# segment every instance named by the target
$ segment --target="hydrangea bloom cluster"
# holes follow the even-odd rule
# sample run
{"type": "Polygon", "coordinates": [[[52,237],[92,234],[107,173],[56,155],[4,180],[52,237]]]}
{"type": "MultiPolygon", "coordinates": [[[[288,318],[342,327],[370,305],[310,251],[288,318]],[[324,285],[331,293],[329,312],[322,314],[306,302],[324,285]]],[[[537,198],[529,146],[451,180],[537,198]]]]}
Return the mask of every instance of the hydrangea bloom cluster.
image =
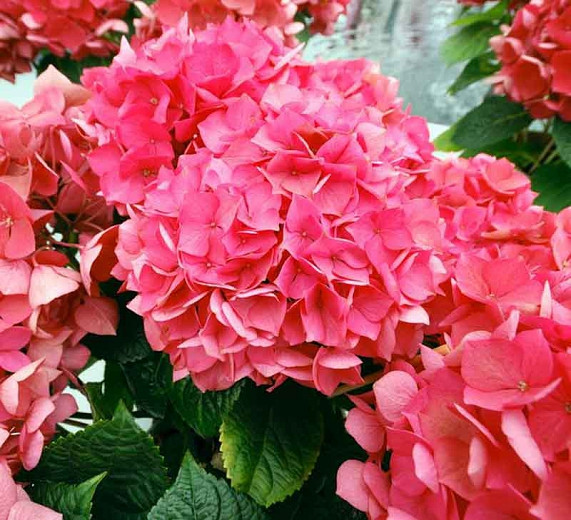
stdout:
{"type": "Polygon", "coordinates": [[[397,360],[388,365],[370,393],[352,398],[357,406],[348,413],[347,429],[369,455],[367,462],[347,461],[338,472],[338,493],[371,519],[463,520],[516,518],[520,519],[563,520],[571,515],[571,468],[568,461],[571,438],[571,354],[567,351],[571,336],[571,209],[554,216],[533,204],[534,193],[530,191],[529,181],[506,161],[478,155],[475,159],[436,162],[429,173],[414,186],[436,199],[446,226],[445,235],[453,242],[448,265],[452,273],[444,292],[426,307],[431,323],[429,334],[437,349],[421,346],[419,358],[412,363],[397,360]]]}
{"type": "Polygon", "coordinates": [[[273,27],[294,41],[293,36],[303,30],[305,26],[299,16],[310,18],[310,31],[328,34],[333,32],[334,24],[340,15],[345,13],[350,0],[162,0],[158,0],[149,8],[142,1],[136,4],[143,15],[142,19],[136,21],[139,37],[144,40],[159,34],[161,27],[174,27],[185,14],[193,28],[204,28],[207,23],[222,23],[228,15],[238,19],[251,19],[264,28],[273,27]]]}
{"type": "Polygon", "coordinates": [[[88,169],[81,146],[84,141],[72,119],[89,94],[81,87],[73,84],[51,68],[37,80],[35,98],[21,109],[3,102],[0,109],[0,464],[7,463],[16,471],[21,465],[30,470],[37,464],[44,444],[55,432],[55,424],[75,413],[76,405],[72,396],[62,393],[69,380],[74,380],[73,373],[83,367],[90,353],[80,342],[87,332],[113,334],[117,319],[114,301],[89,295],[82,285],[80,273],[69,267],[76,259],[62,239],[86,242],[101,229],[110,225],[110,210],[90,190],[96,188],[89,183],[97,179],[88,169]]]}
{"type": "Polygon", "coordinates": [[[74,59],[81,59],[87,56],[107,56],[116,50],[116,45],[105,36],[109,31],[128,32],[128,27],[121,19],[125,14],[129,6],[128,0],[77,0],[69,2],[54,2],[47,0],[2,0],[0,7],[0,78],[14,80],[15,74],[31,70],[31,62],[41,49],[46,49],[59,56],[69,53],[74,59]]]}
{"type": "MultiPolygon", "coordinates": [[[[402,110],[395,81],[380,75],[367,61],[335,62],[311,65],[301,62],[294,51],[250,22],[228,21],[193,34],[183,24],[135,50],[125,45],[110,67],[87,70],[83,82],[91,90],[89,131],[99,140],[89,159],[94,172],[99,175],[104,196],[129,218],[118,228],[109,229],[92,242],[98,263],[96,281],[112,274],[125,282],[124,288],[138,293],[130,308],[143,316],[152,347],[170,354],[177,378],[190,374],[200,389],[225,389],[246,376],[260,383],[282,382],[287,376],[330,395],[340,382],[358,383],[360,356],[389,360],[395,355],[414,357],[428,320],[422,306],[439,292],[438,285],[449,277],[441,256],[447,246],[435,201],[406,194],[405,188],[427,167],[432,151],[425,122],[402,110]],[[117,260],[102,261],[114,254],[117,260]]],[[[93,275],[91,267],[84,268],[86,281],[93,275]]]]}
{"type": "Polygon", "coordinates": [[[0,488],[2,491],[2,496],[0,502],[0,519],[7,520],[62,520],[62,515],[43,506],[31,502],[27,494],[21,485],[15,483],[9,470],[6,466],[0,464],[0,488]]]}
{"type": "Polygon", "coordinates": [[[491,39],[491,45],[502,64],[502,69],[496,74],[496,92],[506,94],[512,99],[525,105],[534,118],[546,118],[557,115],[566,121],[571,121],[571,77],[569,73],[571,69],[571,3],[567,0],[533,0],[517,12],[512,25],[504,28],[504,34],[491,39]]]}

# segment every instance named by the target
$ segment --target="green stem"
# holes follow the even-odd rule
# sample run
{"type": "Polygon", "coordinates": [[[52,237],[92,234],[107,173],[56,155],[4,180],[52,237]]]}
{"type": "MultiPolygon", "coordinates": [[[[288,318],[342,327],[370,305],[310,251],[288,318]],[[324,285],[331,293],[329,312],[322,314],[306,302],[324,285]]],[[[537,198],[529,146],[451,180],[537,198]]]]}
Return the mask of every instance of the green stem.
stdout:
{"type": "Polygon", "coordinates": [[[538,157],[530,170],[530,174],[534,172],[542,163],[543,161],[551,151],[551,149],[555,146],[555,142],[551,137],[549,141],[543,150],[538,157]]]}

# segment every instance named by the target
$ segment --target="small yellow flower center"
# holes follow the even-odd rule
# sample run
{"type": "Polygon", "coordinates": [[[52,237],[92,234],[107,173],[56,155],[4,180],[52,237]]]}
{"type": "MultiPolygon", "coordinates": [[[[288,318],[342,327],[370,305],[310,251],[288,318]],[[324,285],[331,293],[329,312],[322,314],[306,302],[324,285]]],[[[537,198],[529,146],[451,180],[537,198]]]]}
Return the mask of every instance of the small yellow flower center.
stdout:
{"type": "Polygon", "coordinates": [[[0,227],[4,227],[9,228],[14,224],[14,221],[11,216],[7,216],[2,220],[0,220],[0,227]]]}
{"type": "Polygon", "coordinates": [[[522,392],[527,392],[525,391],[529,390],[529,386],[526,381],[520,380],[517,385],[518,389],[522,392]]]}
{"type": "Polygon", "coordinates": [[[158,105],[159,100],[155,97],[154,97],[150,99],[150,103],[153,105],[158,105]]]}
{"type": "Polygon", "coordinates": [[[151,169],[144,169],[142,172],[143,176],[146,178],[147,178],[154,175],[156,173],[151,169]]]}

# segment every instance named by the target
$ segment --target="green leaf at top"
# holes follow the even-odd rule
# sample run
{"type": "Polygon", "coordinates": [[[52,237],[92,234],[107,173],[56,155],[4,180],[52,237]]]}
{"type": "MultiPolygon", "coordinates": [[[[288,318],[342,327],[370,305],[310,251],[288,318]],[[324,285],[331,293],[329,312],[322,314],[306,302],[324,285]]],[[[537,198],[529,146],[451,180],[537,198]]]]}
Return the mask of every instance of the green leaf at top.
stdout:
{"type": "Polygon", "coordinates": [[[551,164],[540,166],[532,175],[532,189],[540,194],[534,203],[545,206],[546,209],[556,212],[561,210],[571,205],[571,168],[563,163],[551,164]]]}
{"type": "Polygon", "coordinates": [[[455,124],[453,133],[450,137],[452,142],[463,149],[477,150],[511,137],[515,134],[528,126],[533,121],[523,106],[512,102],[504,97],[492,96],[485,99],[482,104],[472,110],[455,124]]]}
{"type": "Polygon", "coordinates": [[[477,82],[493,74],[499,70],[500,66],[497,62],[493,61],[494,55],[491,53],[487,53],[480,56],[476,57],[469,61],[460,74],[449,88],[447,93],[454,95],[472,84],[477,82]]]}
{"type": "Polygon", "coordinates": [[[228,390],[211,392],[202,392],[195,386],[190,378],[186,378],[174,384],[170,393],[170,398],[175,410],[194,431],[204,438],[217,437],[223,420],[232,408],[235,402],[239,397],[243,387],[241,383],[236,384],[228,390]]]}
{"type": "Polygon", "coordinates": [[[151,437],[138,427],[125,407],[120,404],[112,420],[100,421],[80,432],[62,437],[47,446],[36,469],[25,475],[26,480],[35,484],[42,482],[62,482],[70,484],[78,484],[105,472],[108,476],[98,485],[93,501],[93,520],[145,520],[149,511],[163,494],[167,487],[167,477],[161,456],[151,437]]]}
{"type": "Polygon", "coordinates": [[[153,509],[148,516],[148,520],[267,520],[268,518],[265,512],[248,497],[232,490],[227,483],[214,477],[198,466],[191,456],[187,454],[183,461],[177,480],[153,509]]]}
{"type": "Polygon", "coordinates": [[[468,14],[457,19],[450,25],[455,26],[467,26],[482,22],[487,22],[500,21],[508,13],[509,0],[503,0],[493,7],[485,11],[468,14]]]}
{"type": "Polygon", "coordinates": [[[571,123],[565,122],[558,118],[555,117],[553,127],[552,134],[555,141],[558,153],[567,165],[571,166],[571,123]]]}
{"type": "Polygon", "coordinates": [[[489,48],[489,41],[491,37],[500,33],[499,26],[487,22],[480,22],[466,26],[443,42],[440,50],[442,59],[449,65],[472,59],[485,53],[489,48]]]}
{"type": "Polygon", "coordinates": [[[63,520],[90,520],[93,496],[98,486],[107,474],[103,473],[83,482],[79,484],[70,484],[59,482],[41,482],[26,489],[33,501],[63,514],[63,520]]]}
{"type": "Polygon", "coordinates": [[[234,488],[251,496],[260,504],[266,506],[281,501],[300,488],[314,468],[323,438],[323,419],[319,404],[319,398],[315,391],[292,384],[282,386],[270,394],[262,389],[246,388],[221,426],[221,449],[227,474],[234,488]]]}

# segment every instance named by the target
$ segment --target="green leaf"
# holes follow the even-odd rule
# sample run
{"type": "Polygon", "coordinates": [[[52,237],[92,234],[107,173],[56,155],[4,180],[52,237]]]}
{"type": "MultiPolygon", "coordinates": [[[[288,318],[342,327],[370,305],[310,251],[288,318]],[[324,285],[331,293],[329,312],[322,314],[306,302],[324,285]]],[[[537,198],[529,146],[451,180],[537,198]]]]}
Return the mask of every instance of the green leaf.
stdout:
{"type": "Polygon", "coordinates": [[[449,88],[447,93],[454,95],[472,84],[492,75],[500,69],[500,65],[496,62],[493,61],[494,55],[491,53],[486,53],[469,61],[460,74],[449,88]]]}
{"type": "Polygon", "coordinates": [[[106,471],[107,476],[97,488],[93,503],[93,520],[145,520],[148,512],[163,494],[167,487],[167,477],[161,456],[151,437],[138,427],[124,405],[120,403],[112,420],[100,421],[80,432],[59,438],[47,446],[37,468],[25,476],[26,480],[34,483],[43,482],[62,482],[70,484],[78,484],[106,471]]]}
{"type": "Polygon", "coordinates": [[[526,141],[516,141],[512,139],[506,139],[485,147],[475,150],[465,150],[461,157],[472,157],[480,153],[485,153],[497,157],[506,158],[515,164],[521,171],[528,171],[537,160],[545,146],[545,134],[538,132],[529,132],[526,137],[526,141]]]}
{"type": "Polygon", "coordinates": [[[539,195],[535,202],[540,205],[551,211],[557,212],[571,205],[571,168],[563,163],[543,165],[536,170],[531,177],[533,190],[539,192],[539,195]]]}
{"type": "Polygon", "coordinates": [[[512,102],[503,97],[492,96],[485,99],[483,103],[468,113],[453,126],[453,130],[449,136],[450,141],[463,149],[478,150],[503,140],[513,137],[516,133],[529,126],[532,120],[523,106],[512,102]]]}
{"type": "Polygon", "coordinates": [[[450,65],[475,58],[485,53],[489,48],[489,41],[491,37],[500,33],[499,26],[486,22],[479,22],[472,25],[466,26],[443,42],[441,49],[441,56],[445,63],[450,65]]]}
{"type": "Polygon", "coordinates": [[[267,506],[282,500],[300,488],[312,471],[318,456],[323,437],[323,418],[319,406],[319,399],[315,391],[289,383],[270,393],[260,389],[245,389],[224,421],[221,428],[221,448],[225,468],[234,488],[251,496],[261,505],[267,506]]]}
{"type": "Polygon", "coordinates": [[[215,392],[202,392],[195,386],[190,378],[186,378],[173,385],[170,395],[173,407],[189,426],[199,435],[205,438],[218,436],[220,427],[225,417],[231,410],[235,402],[239,397],[244,385],[239,383],[227,390],[215,392]]]}
{"type": "Polygon", "coordinates": [[[461,151],[462,147],[453,142],[453,137],[456,131],[456,125],[452,125],[452,126],[442,133],[435,139],[434,139],[433,143],[437,151],[446,152],[450,152],[461,151]]]}
{"type": "Polygon", "coordinates": [[[266,520],[268,515],[248,497],[234,492],[226,482],[217,479],[200,468],[188,453],[183,462],[177,480],[153,509],[148,516],[148,520],[266,520]]]}
{"type": "Polygon", "coordinates": [[[90,520],[93,496],[98,486],[107,474],[103,473],[76,485],[72,484],[51,482],[41,482],[26,489],[33,501],[63,514],[63,520],[90,520]]]}
{"type": "Polygon", "coordinates": [[[105,363],[104,382],[88,383],[85,386],[92,411],[95,420],[112,418],[118,405],[121,400],[130,411],[132,408],[133,398],[127,386],[127,382],[121,368],[118,364],[109,361],[105,363]]]}
{"type": "Polygon", "coordinates": [[[487,22],[500,21],[508,12],[509,0],[503,0],[493,7],[485,11],[468,14],[457,19],[450,25],[459,27],[466,26],[481,22],[487,22]]]}
{"type": "Polygon", "coordinates": [[[571,167],[571,123],[565,122],[558,118],[555,117],[552,132],[552,134],[556,144],[557,150],[562,159],[571,167]]]}
{"type": "Polygon", "coordinates": [[[127,382],[129,388],[139,409],[146,412],[151,416],[155,418],[160,418],[164,417],[167,407],[168,399],[168,393],[172,384],[172,366],[167,355],[162,353],[152,352],[152,355],[143,359],[130,363],[123,363],[122,366],[127,382]]]}
{"type": "Polygon", "coordinates": [[[366,520],[366,516],[352,507],[336,495],[336,478],[338,469],[343,462],[351,459],[366,460],[366,453],[347,432],[345,428],[344,411],[334,409],[332,399],[321,399],[321,405],[325,422],[325,435],[319,458],[313,471],[308,480],[299,491],[282,503],[272,506],[270,513],[273,520],[366,520]]]}
{"type": "Polygon", "coordinates": [[[118,300],[119,306],[119,324],[116,336],[105,336],[89,335],[82,341],[91,351],[96,358],[122,363],[138,361],[151,355],[152,351],[146,338],[142,318],[131,311],[126,307],[127,303],[133,297],[133,293],[124,293],[113,297],[118,300]]]}

